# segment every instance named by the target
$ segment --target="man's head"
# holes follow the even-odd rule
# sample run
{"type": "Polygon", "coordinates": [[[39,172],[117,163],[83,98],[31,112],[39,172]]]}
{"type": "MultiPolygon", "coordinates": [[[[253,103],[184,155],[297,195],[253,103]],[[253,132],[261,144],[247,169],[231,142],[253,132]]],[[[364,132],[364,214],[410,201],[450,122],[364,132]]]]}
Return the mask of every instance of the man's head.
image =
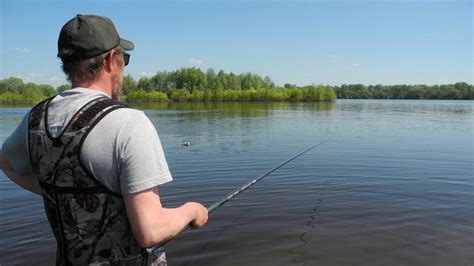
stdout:
{"type": "Polygon", "coordinates": [[[108,71],[113,82],[113,92],[118,94],[122,84],[123,67],[130,56],[124,52],[133,50],[134,44],[128,40],[121,39],[113,23],[109,18],[92,15],[78,15],[65,24],[61,30],[58,41],[58,56],[63,63],[63,70],[70,81],[74,84],[86,84],[96,81],[102,71],[108,71]]]}

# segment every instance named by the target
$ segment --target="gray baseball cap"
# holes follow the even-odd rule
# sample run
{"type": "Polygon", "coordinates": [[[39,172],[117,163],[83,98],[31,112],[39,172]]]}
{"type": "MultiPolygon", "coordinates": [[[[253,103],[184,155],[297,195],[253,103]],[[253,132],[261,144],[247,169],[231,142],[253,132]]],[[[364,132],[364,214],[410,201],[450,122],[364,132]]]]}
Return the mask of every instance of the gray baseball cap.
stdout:
{"type": "Polygon", "coordinates": [[[79,14],[64,25],[61,30],[58,41],[58,57],[60,57],[63,62],[70,62],[82,60],[94,57],[104,53],[120,45],[124,50],[129,51],[134,50],[134,44],[130,41],[120,38],[120,37],[112,21],[106,17],[94,15],[81,15],[79,14]],[[73,52],[67,55],[60,52],[64,47],[73,52]]]}

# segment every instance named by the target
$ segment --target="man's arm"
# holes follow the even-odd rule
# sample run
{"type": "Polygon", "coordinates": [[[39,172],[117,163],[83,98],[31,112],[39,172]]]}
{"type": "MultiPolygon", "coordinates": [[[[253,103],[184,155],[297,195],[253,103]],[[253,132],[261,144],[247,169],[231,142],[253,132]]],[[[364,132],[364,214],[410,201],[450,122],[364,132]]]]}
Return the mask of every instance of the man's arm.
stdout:
{"type": "Polygon", "coordinates": [[[15,172],[8,161],[5,157],[2,151],[2,149],[0,149],[0,168],[5,174],[8,177],[15,183],[25,189],[36,194],[40,195],[42,194],[41,189],[39,185],[37,177],[33,174],[20,175],[16,173],[15,172]]]}
{"type": "Polygon", "coordinates": [[[177,235],[189,224],[195,228],[201,227],[207,222],[208,216],[207,209],[199,203],[189,202],[177,208],[163,208],[161,204],[157,188],[155,187],[136,193],[129,194],[124,196],[124,200],[128,217],[134,236],[141,247],[149,247],[173,238],[177,235]]]}

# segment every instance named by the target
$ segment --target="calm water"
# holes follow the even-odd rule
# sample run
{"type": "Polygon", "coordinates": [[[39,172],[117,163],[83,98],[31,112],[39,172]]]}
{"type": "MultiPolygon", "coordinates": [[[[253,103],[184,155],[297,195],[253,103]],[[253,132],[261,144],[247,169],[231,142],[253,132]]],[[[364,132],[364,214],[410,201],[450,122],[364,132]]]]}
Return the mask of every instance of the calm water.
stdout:
{"type": "MultiPolygon", "coordinates": [[[[209,223],[201,230],[187,232],[166,245],[169,265],[474,265],[474,236],[473,101],[415,101],[339,100],[334,104],[186,104],[142,106],[160,134],[174,181],[161,187],[161,196],[165,207],[177,206],[187,201],[198,201],[209,205],[253,178],[262,174],[305,148],[328,139],[327,143],[304,155],[268,177],[211,215],[209,223]],[[191,147],[179,147],[183,141],[190,141],[191,147]]],[[[55,243],[43,212],[41,199],[18,188],[0,173],[0,265],[21,264],[50,265],[54,263],[55,243]]],[[[12,132],[28,108],[5,108],[0,108],[0,144],[12,132]]]]}

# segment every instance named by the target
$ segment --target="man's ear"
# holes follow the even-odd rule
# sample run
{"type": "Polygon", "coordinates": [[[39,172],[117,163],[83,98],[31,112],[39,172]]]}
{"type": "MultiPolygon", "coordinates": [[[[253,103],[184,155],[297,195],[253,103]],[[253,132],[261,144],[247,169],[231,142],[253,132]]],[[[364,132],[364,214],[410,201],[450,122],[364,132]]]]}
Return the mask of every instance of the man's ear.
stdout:
{"type": "Polygon", "coordinates": [[[108,72],[112,72],[115,66],[114,63],[115,58],[116,54],[115,50],[112,50],[106,57],[104,60],[105,67],[104,69],[108,72]]]}

